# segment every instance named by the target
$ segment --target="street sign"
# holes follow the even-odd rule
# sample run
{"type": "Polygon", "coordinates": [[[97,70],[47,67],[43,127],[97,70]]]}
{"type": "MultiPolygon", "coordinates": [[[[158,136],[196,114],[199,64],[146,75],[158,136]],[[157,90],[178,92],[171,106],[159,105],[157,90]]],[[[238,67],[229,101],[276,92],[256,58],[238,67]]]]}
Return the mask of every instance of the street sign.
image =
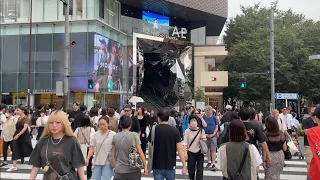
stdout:
{"type": "Polygon", "coordinates": [[[286,99],[295,100],[299,99],[299,94],[297,93],[276,93],[275,95],[275,99],[286,99]]]}
{"type": "Polygon", "coordinates": [[[310,57],[309,55],[309,60],[320,60],[320,55],[311,55],[310,57]]]}

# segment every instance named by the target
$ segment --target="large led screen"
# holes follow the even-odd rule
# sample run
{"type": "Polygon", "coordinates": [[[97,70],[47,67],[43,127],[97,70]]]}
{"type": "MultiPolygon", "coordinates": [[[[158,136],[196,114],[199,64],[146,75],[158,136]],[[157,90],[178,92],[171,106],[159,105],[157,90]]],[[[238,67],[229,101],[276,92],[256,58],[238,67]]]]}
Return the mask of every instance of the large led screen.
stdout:
{"type": "Polygon", "coordinates": [[[95,33],[94,42],[94,92],[99,92],[103,93],[108,92],[119,92],[123,90],[123,80],[122,76],[123,60],[123,45],[115,41],[95,33]]]}
{"type": "Polygon", "coordinates": [[[160,26],[169,26],[169,17],[153,13],[145,11],[143,11],[142,14],[142,18],[143,20],[149,22],[147,23],[153,24],[154,29],[155,28],[158,28],[160,26]]]}

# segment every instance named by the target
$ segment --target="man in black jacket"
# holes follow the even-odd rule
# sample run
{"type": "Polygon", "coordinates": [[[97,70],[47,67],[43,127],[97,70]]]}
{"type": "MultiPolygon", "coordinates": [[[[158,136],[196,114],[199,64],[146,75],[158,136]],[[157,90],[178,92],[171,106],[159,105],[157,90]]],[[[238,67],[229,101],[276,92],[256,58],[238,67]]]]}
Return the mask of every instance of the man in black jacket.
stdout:
{"type": "Polygon", "coordinates": [[[79,126],[80,128],[82,121],[84,118],[87,108],[85,105],[80,105],[80,113],[76,114],[75,117],[74,122],[73,120],[72,128],[74,132],[79,126]]]}

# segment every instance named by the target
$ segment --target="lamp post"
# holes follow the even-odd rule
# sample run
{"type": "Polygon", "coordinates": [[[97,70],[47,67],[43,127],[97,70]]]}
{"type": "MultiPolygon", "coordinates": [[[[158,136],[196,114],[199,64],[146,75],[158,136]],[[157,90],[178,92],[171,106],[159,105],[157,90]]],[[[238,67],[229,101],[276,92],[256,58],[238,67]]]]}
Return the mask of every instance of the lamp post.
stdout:
{"type": "Polygon", "coordinates": [[[27,97],[28,95],[27,100],[28,98],[27,102],[27,106],[29,110],[30,108],[30,98],[31,90],[30,92],[31,86],[31,66],[32,50],[32,3],[33,5],[32,0],[30,0],[30,9],[29,26],[29,52],[28,69],[28,90],[27,97]]]}
{"type": "Polygon", "coordinates": [[[275,82],[274,73],[275,75],[274,68],[274,11],[272,6],[270,14],[270,66],[271,84],[271,104],[270,108],[271,110],[275,108],[275,82]]]}
{"type": "Polygon", "coordinates": [[[69,60],[70,52],[70,44],[69,23],[69,0],[60,0],[63,4],[64,5],[65,19],[65,43],[64,62],[64,74],[63,85],[64,101],[64,105],[65,109],[68,109],[69,105],[69,94],[70,96],[69,89],[69,76],[70,78],[69,70],[69,66],[70,58],[69,60]]]}

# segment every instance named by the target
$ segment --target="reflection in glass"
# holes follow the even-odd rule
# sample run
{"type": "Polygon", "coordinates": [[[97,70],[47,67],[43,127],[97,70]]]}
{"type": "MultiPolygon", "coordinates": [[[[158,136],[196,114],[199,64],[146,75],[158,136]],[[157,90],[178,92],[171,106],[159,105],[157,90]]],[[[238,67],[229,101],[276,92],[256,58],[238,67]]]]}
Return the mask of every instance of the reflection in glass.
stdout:
{"type": "Polygon", "coordinates": [[[76,0],[76,15],[78,16],[82,16],[82,7],[83,9],[82,5],[83,1],[81,0],[76,0]]]}

